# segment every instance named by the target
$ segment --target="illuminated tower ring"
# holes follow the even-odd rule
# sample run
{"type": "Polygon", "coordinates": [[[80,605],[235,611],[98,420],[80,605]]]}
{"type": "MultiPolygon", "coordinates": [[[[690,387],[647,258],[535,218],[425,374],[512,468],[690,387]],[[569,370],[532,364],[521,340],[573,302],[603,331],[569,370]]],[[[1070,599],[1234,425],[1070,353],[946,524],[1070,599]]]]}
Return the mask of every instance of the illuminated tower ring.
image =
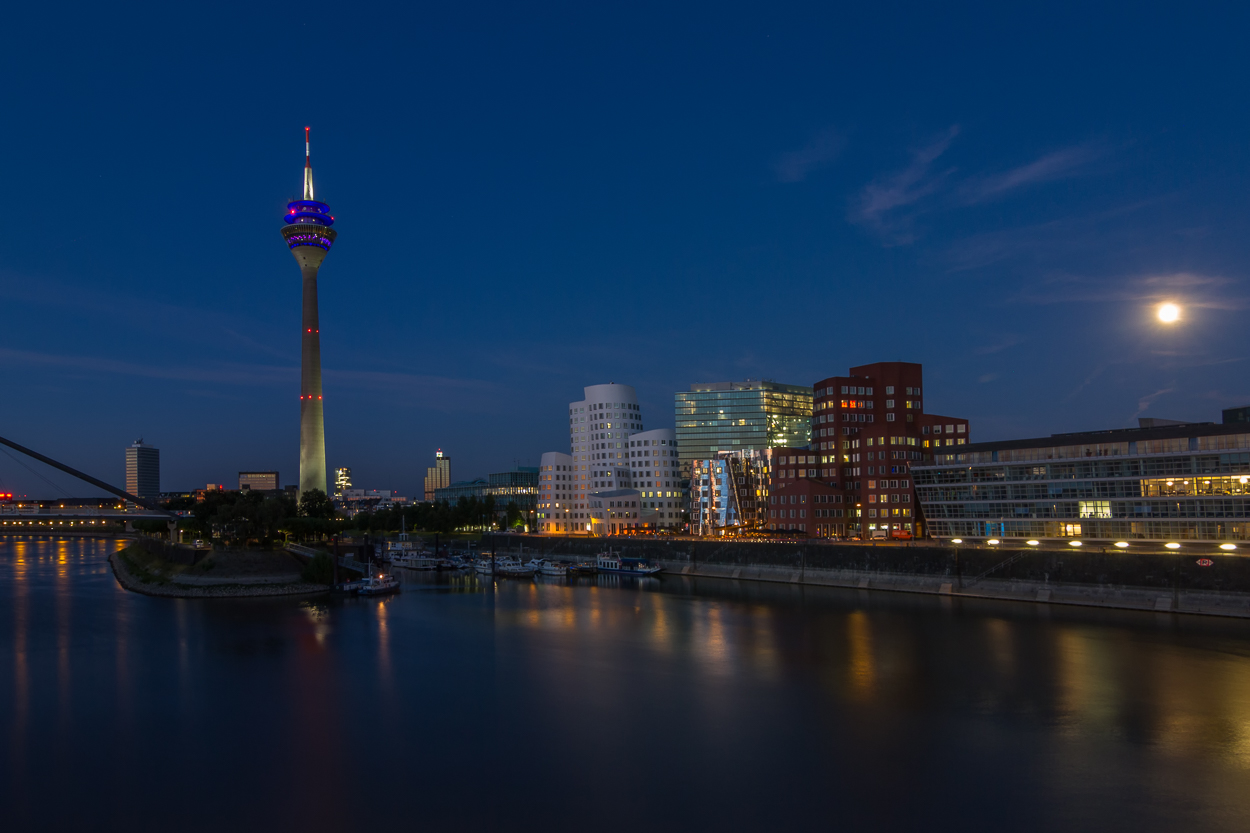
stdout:
{"type": "Polygon", "coordinates": [[[331,227],[334,221],[327,204],[315,200],[310,157],[310,128],[306,128],[306,163],[304,177],[303,199],[290,202],[281,232],[300,268],[302,277],[301,377],[300,410],[300,495],[313,488],[327,493],[324,430],[323,393],[322,389],[317,281],[319,267],[336,239],[336,232],[331,227]]]}

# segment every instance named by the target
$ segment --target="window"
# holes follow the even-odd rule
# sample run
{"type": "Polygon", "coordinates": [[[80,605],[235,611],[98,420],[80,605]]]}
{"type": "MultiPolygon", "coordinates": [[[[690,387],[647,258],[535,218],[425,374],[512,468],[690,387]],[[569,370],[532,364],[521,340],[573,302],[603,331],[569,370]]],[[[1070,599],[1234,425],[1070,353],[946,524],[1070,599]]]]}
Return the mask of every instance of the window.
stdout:
{"type": "Polygon", "coordinates": [[[946,433],[953,433],[955,432],[954,427],[953,425],[947,425],[946,428],[946,433]]]}
{"type": "Polygon", "coordinates": [[[894,390],[895,390],[893,386],[886,386],[885,391],[886,395],[890,395],[894,394],[894,390]]]}
{"type": "Polygon", "coordinates": [[[891,422],[895,421],[895,414],[891,412],[886,414],[886,421],[891,422]]]}
{"type": "Polygon", "coordinates": [[[957,433],[966,433],[966,424],[961,424],[957,426],[957,433]]]}
{"type": "Polygon", "coordinates": [[[891,399],[887,399],[884,406],[888,409],[895,408],[895,400],[891,399]]]}

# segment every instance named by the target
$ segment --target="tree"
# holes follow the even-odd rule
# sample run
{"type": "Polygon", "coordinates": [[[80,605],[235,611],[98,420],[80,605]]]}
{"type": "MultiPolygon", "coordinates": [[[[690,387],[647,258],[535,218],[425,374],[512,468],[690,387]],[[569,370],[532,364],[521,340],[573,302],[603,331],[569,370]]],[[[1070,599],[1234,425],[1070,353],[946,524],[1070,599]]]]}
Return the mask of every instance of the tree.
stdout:
{"type": "Polygon", "coordinates": [[[322,491],[318,489],[310,489],[301,494],[299,502],[299,514],[304,517],[328,520],[333,519],[336,513],[332,500],[322,491]]]}

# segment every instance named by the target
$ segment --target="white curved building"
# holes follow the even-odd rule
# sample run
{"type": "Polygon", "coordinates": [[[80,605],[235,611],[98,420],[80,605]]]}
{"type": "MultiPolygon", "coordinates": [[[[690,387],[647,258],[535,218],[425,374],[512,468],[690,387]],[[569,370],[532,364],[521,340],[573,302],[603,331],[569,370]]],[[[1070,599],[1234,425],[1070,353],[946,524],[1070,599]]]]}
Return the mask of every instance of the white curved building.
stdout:
{"type": "MultiPolygon", "coordinates": [[[[640,527],[640,494],[625,494],[641,483],[676,483],[676,453],[668,460],[675,433],[671,430],[643,431],[642,414],[633,385],[606,384],[586,386],[584,399],[569,402],[569,453],[551,452],[542,455],[539,488],[539,532],[610,534],[640,527]],[[672,477],[659,477],[651,472],[672,473],[672,477]],[[615,503],[636,504],[616,507],[615,503]]],[[[661,492],[661,487],[650,487],[651,495],[661,492]]],[[[660,510],[647,506],[653,516],[660,510]]],[[[646,504],[658,502],[653,496],[646,504]]]]}
{"type": "Polygon", "coordinates": [[[683,525],[682,516],[685,504],[675,429],[657,429],[634,434],[628,441],[629,464],[634,489],[639,493],[642,527],[653,529],[678,529],[683,525]]]}

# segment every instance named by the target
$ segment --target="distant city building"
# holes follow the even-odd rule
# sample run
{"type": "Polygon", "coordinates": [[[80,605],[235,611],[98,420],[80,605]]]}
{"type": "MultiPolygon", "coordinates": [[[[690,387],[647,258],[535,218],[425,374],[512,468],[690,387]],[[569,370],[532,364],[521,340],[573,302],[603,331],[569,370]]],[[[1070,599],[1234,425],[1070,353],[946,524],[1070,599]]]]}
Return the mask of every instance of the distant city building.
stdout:
{"type": "Polygon", "coordinates": [[[408,503],[408,498],[390,490],[380,490],[346,489],[343,494],[341,502],[344,509],[350,516],[358,513],[392,508],[397,505],[404,505],[408,503]]]}
{"type": "Polygon", "coordinates": [[[981,443],[936,450],[932,461],[912,467],[919,497],[932,537],[968,539],[1065,539],[1131,543],[1135,541],[1228,543],[1250,541],[1250,425],[1233,421],[1224,424],[1196,423],[1051,435],[1043,438],[981,443]]]}
{"type": "Polygon", "coordinates": [[[776,447],[806,446],[810,440],[813,395],[810,387],[749,380],[744,382],[692,383],[690,390],[675,393],[676,438],[687,477],[694,460],[715,460],[721,451],[762,451],[776,447]]]}
{"type": "Polygon", "coordinates": [[[275,491],[279,489],[279,473],[275,471],[255,471],[251,472],[238,472],[238,486],[239,490],[275,491]]]}
{"type": "Polygon", "coordinates": [[[488,497],[494,497],[496,514],[500,517],[504,516],[510,502],[526,517],[536,512],[539,488],[539,467],[523,467],[508,471],[490,474],[485,478],[455,482],[436,490],[433,498],[437,501],[445,501],[454,506],[461,498],[476,498],[483,501],[488,497]]]}
{"type": "Polygon", "coordinates": [[[919,514],[910,469],[930,458],[936,449],[965,445],[970,437],[968,420],[925,413],[921,364],[904,362],[882,362],[850,368],[848,376],[831,377],[816,383],[810,449],[820,453],[800,467],[801,476],[820,480],[843,496],[844,503],[855,506],[856,513],[830,517],[825,525],[806,523],[799,528],[809,536],[921,537],[924,533],[923,517],[919,514]]]}
{"type": "Polygon", "coordinates": [[[435,466],[427,468],[427,472],[424,481],[424,501],[429,502],[435,501],[435,493],[437,489],[448,487],[451,483],[450,457],[445,455],[439,448],[436,453],[435,466]]]}
{"type": "Polygon", "coordinates": [[[350,467],[343,467],[335,469],[335,485],[334,498],[341,500],[346,490],[351,489],[353,485],[352,480],[352,471],[350,467]]]}
{"type": "Polygon", "coordinates": [[[1239,424],[1250,423],[1250,406],[1237,407],[1239,408],[1224,409],[1222,413],[1222,420],[1224,424],[1239,424]]]}
{"type": "Polygon", "coordinates": [[[126,484],[126,491],[137,497],[156,500],[160,497],[160,462],[159,449],[147,444],[141,438],[125,450],[126,484]]]}

